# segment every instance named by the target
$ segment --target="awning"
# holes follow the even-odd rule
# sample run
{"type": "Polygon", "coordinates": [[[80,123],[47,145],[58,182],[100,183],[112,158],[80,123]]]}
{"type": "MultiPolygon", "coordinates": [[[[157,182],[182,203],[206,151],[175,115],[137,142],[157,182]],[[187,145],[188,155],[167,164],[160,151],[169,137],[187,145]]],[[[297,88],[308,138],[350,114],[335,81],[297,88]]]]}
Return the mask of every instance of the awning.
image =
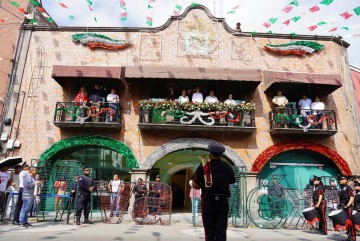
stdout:
{"type": "Polygon", "coordinates": [[[147,66],[126,66],[125,77],[128,78],[153,78],[176,79],[191,79],[214,80],[223,80],[244,81],[248,81],[261,82],[261,70],[257,69],[238,69],[216,68],[176,67],[169,67],[165,66],[163,67],[155,66],[157,67],[147,66]]]}
{"type": "Polygon", "coordinates": [[[124,67],[116,66],[74,66],[58,65],[54,65],[53,68],[51,77],[56,80],[59,84],[63,84],[62,83],[65,78],[77,78],[81,77],[90,78],[106,78],[121,79],[121,74],[123,71],[124,67]]]}
{"type": "Polygon", "coordinates": [[[299,83],[317,85],[321,85],[325,88],[331,92],[337,89],[342,86],[341,77],[339,74],[324,74],[302,73],[283,72],[269,71],[264,71],[265,90],[269,89],[273,84],[278,83],[299,83]]]}

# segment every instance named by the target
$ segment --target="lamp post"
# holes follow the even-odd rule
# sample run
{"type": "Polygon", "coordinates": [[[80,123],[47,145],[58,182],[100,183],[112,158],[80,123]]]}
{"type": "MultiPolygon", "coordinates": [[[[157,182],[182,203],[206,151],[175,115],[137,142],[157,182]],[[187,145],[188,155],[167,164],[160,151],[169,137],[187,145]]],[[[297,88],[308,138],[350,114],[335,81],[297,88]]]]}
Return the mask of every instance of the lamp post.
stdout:
{"type": "Polygon", "coordinates": [[[171,177],[170,166],[174,163],[167,163],[168,167],[168,181],[170,188],[171,186],[171,177]]]}

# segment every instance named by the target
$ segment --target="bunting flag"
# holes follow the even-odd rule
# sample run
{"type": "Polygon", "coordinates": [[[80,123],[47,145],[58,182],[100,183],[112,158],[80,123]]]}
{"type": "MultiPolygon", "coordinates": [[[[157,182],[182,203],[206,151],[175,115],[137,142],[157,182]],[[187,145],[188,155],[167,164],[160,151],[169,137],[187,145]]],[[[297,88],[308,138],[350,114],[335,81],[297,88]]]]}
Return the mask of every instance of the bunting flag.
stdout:
{"type": "Polygon", "coordinates": [[[59,1],[59,5],[63,8],[68,8],[64,3],[60,2],[59,1]]]}
{"type": "Polygon", "coordinates": [[[354,15],[352,13],[351,15],[348,11],[346,12],[345,12],[339,15],[341,16],[346,20],[354,15]]]}
{"type": "Polygon", "coordinates": [[[70,15],[68,16],[70,20],[74,20],[76,18],[72,15],[70,15]]]}
{"type": "Polygon", "coordinates": [[[318,6],[314,6],[310,8],[309,11],[314,13],[315,12],[320,11],[320,8],[318,6]]]}
{"type": "Polygon", "coordinates": [[[178,2],[175,6],[174,10],[173,11],[173,16],[179,16],[182,9],[183,8],[182,5],[181,6],[178,2]]]}
{"type": "Polygon", "coordinates": [[[266,26],[264,27],[268,28],[272,25],[270,23],[266,22],[262,24],[264,25],[262,26],[266,26]]]}
{"type": "Polygon", "coordinates": [[[329,32],[333,32],[337,30],[337,29],[338,28],[334,27],[330,29],[329,32]]]}
{"type": "Polygon", "coordinates": [[[275,24],[278,19],[278,18],[273,17],[268,20],[271,24],[275,24]]]}
{"type": "MultiPolygon", "coordinates": [[[[291,42],[286,44],[282,44],[276,45],[272,44],[268,44],[263,48],[267,51],[280,55],[293,55],[304,56],[307,54],[311,54],[315,52],[319,51],[324,48],[324,45],[311,41],[294,41],[296,42],[291,42]]],[[[297,36],[296,32],[291,34],[293,36],[297,36]]]]}
{"type": "Polygon", "coordinates": [[[0,19],[0,23],[2,23],[6,21],[4,19],[0,19]]]}
{"type": "Polygon", "coordinates": [[[287,20],[284,22],[282,23],[288,26],[290,23],[291,19],[287,20]]]}
{"type": "Polygon", "coordinates": [[[97,19],[94,15],[94,19],[97,24],[97,19]]]}
{"type": "Polygon", "coordinates": [[[30,3],[36,7],[39,7],[39,3],[38,2],[34,0],[30,0],[30,3]]]}
{"type": "Polygon", "coordinates": [[[48,17],[45,19],[50,23],[54,23],[54,20],[52,18],[48,17]]]}
{"type": "Polygon", "coordinates": [[[88,5],[92,6],[93,4],[94,3],[90,0],[86,0],[86,1],[88,4],[88,5]]]}
{"type": "Polygon", "coordinates": [[[327,22],[321,21],[323,22],[320,22],[316,25],[320,26],[327,25],[327,22]]]}
{"type": "Polygon", "coordinates": [[[299,6],[299,4],[297,0],[293,0],[293,1],[288,4],[290,5],[299,6]]]}
{"type": "Polygon", "coordinates": [[[45,11],[45,9],[41,7],[38,7],[37,9],[40,13],[44,13],[45,11]]]}
{"type": "Polygon", "coordinates": [[[18,7],[20,6],[20,4],[14,1],[10,1],[10,2],[13,6],[18,7]]]}
{"type": "Polygon", "coordinates": [[[320,4],[329,5],[335,0],[324,0],[320,2],[320,4]]]}
{"type": "Polygon", "coordinates": [[[342,27],[339,29],[343,29],[348,31],[349,29],[350,31],[349,27],[342,27]]]}
{"type": "Polygon", "coordinates": [[[126,4],[125,0],[120,0],[120,17],[122,22],[127,20],[127,13],[126,4]]]}
{"type": "Polygon", "coordinates": [[[353,10],[357,16],[360,16],[360,6],[358,7],[353,9],[353,10]]]}
{"type": "Polygon", "coordinates": [[[273,34],[273,32],[271,30],[266,33],[270,34],[273,34]]]}
{"type": "Polygon", "coordinates": [[[152,15],[153,16],[152,10],[154,7],[154,2],[155,4],[156,0],[148,0],[148,13],[146,19],[146,24],[151,27],[153,24],[153,19],[152,15]]]}
{"type": "Polygon", "coordinates": [[[297,33],[293,32],[289,34],[293,37],[295,37],[299,36],[297,33]]]}
{"type": "Polygon", "coordinates": [[[319,26],[316,25],[314,25],[307,28],[311,31],[313,31],[319,26]]]}
{"type": "Polygon", "coordinates": [[[118,50],[123,49],[131,45],[132,44],[128,41],[124,40],[116,40],[111,38],[104,35],[91,33],[86,33],[82,34],[76,34],[72,35],[72,40],[75,42],[80,42],[81,44],[86,45],[90,48],[93,49],[97,48],[101,48],[113,50],[118,50]]]}
{"type": "Polygon", "coordinates": [[[251,31],[251,36],[254,37],[256,36],[256,32],[254,30],[252,33],[251,31]]]}
{"type": "Polygon", "coordinates": [[[293,22],[297,22],[301,17],[302,16],[296,16],[291,19],[293,22]]]}
{"type": "Polygon", "coordinates": [[[287,6],[281,10],[284,11],[282,12],[288,13],[294,8],[291,6],[287,6]]]}
{"type": "Polygon", "coordinates": [[[91,5],[88,5],[88,6],[91,12],[92,11],[94,10],[91,8],[91,5]]]}
{"type": "Polygon", "coordinates": [[[19,11],[23,13],[25,13],[25,9],[23,8],[18,8],[19,11]]]}
{"type": "Polygon", "coordinates": [[[235,6],[231,9],[231,10],[226,13],[228,14],[235,14],[235,11],[239,8],[239,4],[235,6]]]}

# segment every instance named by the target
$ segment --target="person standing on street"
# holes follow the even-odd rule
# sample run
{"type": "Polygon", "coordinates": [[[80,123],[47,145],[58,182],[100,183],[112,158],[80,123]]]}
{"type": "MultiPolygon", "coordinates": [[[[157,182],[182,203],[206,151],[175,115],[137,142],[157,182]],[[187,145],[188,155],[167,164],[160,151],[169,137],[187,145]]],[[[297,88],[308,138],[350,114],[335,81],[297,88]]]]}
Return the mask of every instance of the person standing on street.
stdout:
{"type": "Polygon", "coordinates": [[[28,223],[28,213],[33,202],[35,198],[34,191],[35,193],[35,187],[41,183],[37,181],[36,182],[37,168],[32,166],[29,170],[29,175],[24,176],[23,181],[23,192],[22,196],[23,204],[20,213],[20,220],[19,218],[21,228],[27,228],[32,225],[28,223]]]}
{"type": "Polygon", "coordinates": [[[20,211],[21,211],[23,203],[22,199],[23,187],[23,180],[26,175],[29,175],[29,167],[25,162],[22,166],[22,170],[19,175],[19,183],[18,198],[15,209],[14,214],[14,216],[12,224],[17,225],[19,224],[20,211]]]}
{"type": "Polygon", "coordinates": [[[8,173],[9,166],[8,165],[4,165],[0,167],[0,221],[4,221],[1,219],[5,218],[6,202],[6,190],[12,181],[11,179],[11,175],[12,174],[8,173]]]}
{"type": "Polygon", "coordinates": [[[93,180],[90,176],[90,169],[86,167],[83,170],[83,175],[79,177],[77,184],[78,190],[77,194],[76,207],[76,225],[80,225],[80,220],[82,211],[84,208],[84,224],[92,224],[92,221],[89,220],[89,216],[91,208],[91,194],[94,190],[95,188],[95,184],[93,180]]]}
{"type": "MultiPolygon", "coordinates": [[[[14,168],[14,173],[12,173],[12,181],[7,190],[9,194],[7,201],[7,203],[6,208],[10,207],[10,221],[13,218],[16,204],[18,199],[19,181],[19,174],[21,170],[21,166],[20,165],[16,165],[14,168]]],[[[3,216],[6,216],[7,209],[6,211],[5,209],[5,215],[3,216]]]]}
{"type": "Polygon", "coordinates": [[[218,142],[213,141],[207,146],[210,153],[210,158],[209,160],[202,155],[202,164],[199,165],[192,178],[192,187],[196,189],[201,189],[202,207],[202,216],[205,234],[205,241],[225,241],[227,237],[226,234],[228,218],[229,205],[228,200],[231,194],[229,186],[236,182],[235,176],[234,172],[229,164],[221,160],[221,156],[225,151],[224,146],[218,142]]]}
{"type": "Polygon", "coordinates": [[[319,216],[319,234],[323,235],[327,235],[327,225],[325,213],[326,209],[326,203],[324,193],[325,190],[322,184],[321,179],[320,177],[316,176],[315,175],[313,179],[314,181],[314,185],[315,187],[313,193],[311,202],[311,206],[315,208],[319,216]]]}

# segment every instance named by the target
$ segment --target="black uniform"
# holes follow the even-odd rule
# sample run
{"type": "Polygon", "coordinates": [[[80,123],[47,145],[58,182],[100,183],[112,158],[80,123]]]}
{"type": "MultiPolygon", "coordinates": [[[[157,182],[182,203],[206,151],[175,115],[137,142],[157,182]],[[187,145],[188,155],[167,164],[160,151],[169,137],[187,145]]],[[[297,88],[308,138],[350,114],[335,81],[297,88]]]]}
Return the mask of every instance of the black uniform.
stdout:
{"type": "Polygon", "coordinates": [[[89,221],[89,215],[91,208],[91,193],[89,190],[90,187],[94,187],[95,190],[95,185],[93,180],[92,178],[88,176],[83,175],[79,177],[77,184],[77,189],[76,196],[77,194],[76,207],[76,215],[77,219],[80,219],[83,207],[84,209],[84,217],[85,221],[89,221]]]}
{"type": "Polygon", "coordinates": [[[356,190],[354,200],[354,210],[359,211],[360,211],[360,190],[356,190]]]}
{"type": "Polygon", "coordinates": [[[327,229],[327,225],[325,213],[326,209],[326,204],[323,185],[319,184],[321,185],[315,185],[315,188],[313,192],[312,199],[314,206],[316,206],[318,202],[321,195],[322,195],[322,200],[319,207],[317,208],[315,208],[319,216],[319,232],[326,235],[328,230],[327,229]]]}
{"type": "Polygon", "coordinates": [[[352,188],[348,185],[346,184],[344,185],[340,185],[340,190],[339,188],[338,194],[340,202],[340,206],[337,208],[343,208],[346,212],[348,215],[348,221],[347,219],[348,226],[347,233],[348,237],[347,240],[351,240],[354,241],[356,240],[356,236],[355,231],[352,220],[352,207],[347,207],[347,205],[351,197],[354,197],[354,193],[352,188]]]}
{"type": "Polygon", "coordinates": [[[196,183],[200,185],[202,193],[201,192],[202,202],[202,216],[205,233],[205,241],[225,241],[226,237],[227,223],[228,219],[229,205],[228,200],[230,196],[230,192],[229,185],[236,182],[235,175],[230,165],[220,159],[212,159],[209,163],[212,174],[212,187],[207,187],[205,186],[203,166],[200,164],[193,176],[192,180],[196,183]]]}

